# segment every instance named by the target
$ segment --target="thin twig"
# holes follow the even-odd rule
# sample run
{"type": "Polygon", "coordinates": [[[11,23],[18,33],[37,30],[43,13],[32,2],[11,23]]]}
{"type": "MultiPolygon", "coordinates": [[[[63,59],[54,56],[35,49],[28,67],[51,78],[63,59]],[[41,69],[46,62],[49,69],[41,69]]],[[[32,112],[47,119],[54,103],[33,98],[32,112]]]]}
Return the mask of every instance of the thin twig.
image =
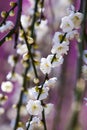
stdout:
{"type": "Polygon", "coordinates": [[[22,99],[23,99],[24,92],[26,89],[26,85],[27,81],[25,80],[27,80],[26,76],[29,69],[29,68],[28,66],[25,70],[23,82],[23,88],[22,89],[24,90],[21,90],[20,96],[17,106],[17,114],[15,122],[14,129],[15,130],[17,129],[20,118],[20,111],[22,103],[22,99]]]}
{"type": "Polygon", "coordinates": [[[1,27],[3,24],[5,24],[6,21],[8,17],[10,12],[16,8],[17,4],[16,2],[14,5],[8,12],[6,10],[6,16],[0,24],[1,27]]]}
{"type": "Polygon", "coordinates": [[[38,4],[39,0],[36,0],[35,4],[34,13],[34,14],[31,27],[31,37],[34,38],[34,28],[36,20],[36,13],[38,9],[38,4]]]}
{"type": "Polygon", "coordinates": [[[26,34],[21,24],[20,25],[20,26],[24,33],[24,39],[28,49],[28,53],[29,52],[32,63],[35,75],[36,78],[38,78],[38,76],[36,68],[33,57],[31,50],[31,45],[28,44],[26,34]]]}
{"type": "Polygon", "coordinates": [[[11,36],[16,32],[17,32],[19,27],[21,14],[22,10],[22,0],[18,0],[17,3],[16,7],[17,5],[18,7],[17,15],[16,22],[14,28],[3,37],[0,41],[0,47],[5,41],[6,37],[10,37],[11,36]]]}

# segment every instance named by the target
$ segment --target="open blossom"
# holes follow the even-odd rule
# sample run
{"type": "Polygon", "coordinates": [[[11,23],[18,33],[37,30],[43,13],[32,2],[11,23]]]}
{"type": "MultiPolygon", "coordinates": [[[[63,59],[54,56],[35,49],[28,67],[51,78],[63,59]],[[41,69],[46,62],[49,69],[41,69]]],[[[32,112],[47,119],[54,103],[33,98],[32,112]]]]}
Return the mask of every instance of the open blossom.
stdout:
{"type": "Polygon", "coordinates": [[[83,65],[82,68],[82,74],[85,80],[87,80],[87,65],[83,65]]]}
{"type": "Polygon", "coordinates": [[[19,127],[15,130],[25,130],[21,127],[19,127]]]}
{"type": "Polygon", "coordinates": [[[87,63],[87,50],[84,50],[83,53],[83,60],[86,65],[87,63]]]}
{"type": "Polygon", "coordinates": [[[83,14],[79,12],[75,12],[77,13],[70,14],[70,16],[69,16],[72,21],[74,25],[75,30],[76,29],[79,29],[80,26],[83,18],[83,14]]]}
{"type": "Polygon", "coordinates": [[[73,30],[73,31],[67,33],[66,37],[70,40],[74,39],[75,38],[77,40],[79,40],[79,32],[77,30],[73,30]]]}
{"type": "Polygon", "coordinates": [[[15,72],[14,73],[10,72],[9,72],[6,77],[7,80],[11,80],[12,82],[16,82],[16,81],[20,84],[24,83],[23,82],[23,78],[22,75],[19,74],[15,72]]]}
{"type": "Polygon", "coordinates": [[[87,105],[87,98],[85,96],[84,100],[86,101],[86,107],[87,105]]]}
{"type": "Polygon", "coordinates": [[[63,42],[59,44],[54,44],[51,50],[52,54],[63,55],[63,54],[67,54],[68,49],[69,51],[69,46],[67,42],[63,42]]]}
{"type": "Polygon", "coordinates": [[[11,21],[5,21],[7,22],[0,27],[0,32],[2,33],[6,31],[10,30],[14,27],[14,23],[11,21]]]}
{"type": "Polygon", "coordinates": [[[60,27],[63,31],[63,32],[67,33],[65,32],[69,32],[73,30],[74,29],[74,25],[72,21],[69,16],[66,16],[62,18],[62,21],[60,27]]]}
{"type": "Polygon", "coordinates": [[[47,79],[44,85],[45,86],[51,88],[55,87],[57,81],[57,77],[52,77],[54,78],[50,78],[48,81],[47,79]]]}
{"type": "Polygon", "coordinates": [[[47,59],[50,61],[51,65],[53,68],[56,67],[61,66],[59,65],[63,64],[63,60],[64,61],[62,56],[58,55],[56,55],[52,63],[51,62],[54,56],[55,55],[51,54],[49,55],[48,55],[47,59]]]}
{"type": "Polygon", "coordinates": [[[53,109],[54,105],[51,103],[47,103],[49,104],[46,104],[44,108],[45,112],[45,114],[46,116],[51,113],[51,112],[53,109]]]}
{"type": "MultiPolygon", "coordinates": [[[[60,43],[64,35],[64,33],[59,32],[55,32],[53,39],[53,43],[55,44],[56,42],[57,44],[60,43]]],[[[69,42],[67,38],[65,36],[64,41],[68,43],[69,42]]]]}
{"type": "Polygon", "coordinates": [[[29,26],[29,20],[30,20],[29,16],[23,15],[21,15],[21,23],[24,29],[26,30],[29,26]]]}
{"type": "Polygon", "coordinates": [[[0,107],[0,115],[4,114],[5,110],[3,107],[0,107]]]}
{"type": "Polygon", "coordinates": [[[26,44],[21,44],[17,46],[17,53],[21,55],[22,55],[28,52],[28,50],[26,44]]]}
{"type": "Polygon", "coordinates": [[[37,115],[41,114],[41,113],[43,109],[43,108],[40,101],[38,100],[33,101],[35,100],[29,100],[27,106],[26,105],[27,110],[30,115],[37,115]]]}
{"type": "Polygon", "coordinates": [[[22,105],[20,111],[20,115],[22,116],[26,116],[28,113],[26,109],[26,106],[22,105]]]}
{"type": "Polygon", "coordinates": [[[10,93],[11,91],[12,93],[13,88],[13,84],[9,81],[4,81],[6,82],[2,82],[1,86],[1,90],[4,92],[10,93]]]}
{"type": "Polygon", "coordinates": [[[69,14],[73,14],[75,12],[75,8],[72,4],[68,9],[67,7],[67,12],[68,16],[69,14]]]}
{"type": "MultiPolygon", "coordinates": [[[[37,117],[33,117],[32,121],[30,121],[30,125],[29,130],[42,130],[44,128],[43,125],[42,121],[37,117]]],[[[26,123],[26,127],[28,124],[29,123],[26,123]]]]}
{"type": "Polygon", "coordinates": [[[37,99],[37,98],[39,94],[40,93],[39,100],[42,100],[47,98],[49,89],[48,87],[43,87],[41,90],[41,86],[38,86],[34,87],[30,89],[29,89],[28,93],[29,91],[29,97],[32,99],[37,99]],[[40,92],[40,91],[41,91],[42,92],[40,92]]]}
{"type": "Polygon", "coordinates": [[[45,73],[49,74],[51,71],[51,65],[50,61],[46,58],[41,58],[40,69],[43,73],[43,74],[47,74],[45,73]]]}
{"type": "Polygon", "coordinates": [[[8,58],[8,62],[13,68],[15,64],[15,59],[14,55],[10,55],[8,58]]]}

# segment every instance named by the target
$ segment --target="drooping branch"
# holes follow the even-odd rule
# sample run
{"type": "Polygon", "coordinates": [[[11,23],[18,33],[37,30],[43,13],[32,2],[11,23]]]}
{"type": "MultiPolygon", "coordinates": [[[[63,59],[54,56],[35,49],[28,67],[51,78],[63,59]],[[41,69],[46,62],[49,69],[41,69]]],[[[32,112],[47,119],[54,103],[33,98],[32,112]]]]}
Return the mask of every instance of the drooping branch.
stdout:
{"type": "MultiPolygon", "coordinates": [[[[14,7],[18,6],[16,7],[18,7],[17,14],[16,22],[14,28],[7,33],[0,41],[0,46],[5,42],[6,38],[6,37],[10,37],[17,32],[19,27],[21,14],[22,10],[22,0],[18,0],[14,7]]],[[[3,21],[5,22],[7,18],[3,21]]],[[[9,12],[8,13],[9,15],[9,12]]]]}
{"type": "Polygon", "coordinates": [[[17,7],[17,3],[14,3],[14,6],[7,12],[6,10],[6,16],[5,17],[0,24],[1,27],[6,21],[11,11],[12,11],[17,7]]]}

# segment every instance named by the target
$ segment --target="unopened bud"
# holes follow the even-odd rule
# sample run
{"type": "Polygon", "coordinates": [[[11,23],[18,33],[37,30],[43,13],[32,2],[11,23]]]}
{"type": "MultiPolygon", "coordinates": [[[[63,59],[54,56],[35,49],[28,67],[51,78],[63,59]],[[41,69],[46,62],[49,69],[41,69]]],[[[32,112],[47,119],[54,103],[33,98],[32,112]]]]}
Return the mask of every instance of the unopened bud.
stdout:
{"type": "Polygon", "coordinates": [[[2,11],[1,13],[1,17],[4,18],[6,17],[7,13],[6,11],[2,11]]]}
{"type": "Polygon", "coordinates": [[[9,16],[14,16],[15,14],[13,10],[11,12],[10,10],[9,16]]]}
{"type": "Polygon", "coordinates": [[[29,44],[33,44],[34,42],[33,38],[29,37],[27,37],[28,41],[29,44]]]}
{"type": "Polygon", "coordinates": [[[12,7],[14,7],[16,3],[12,1],[10,3],[11,8],[12,7]]]}
{"type": "Polygon", "coordinates": [[[39,79],[38,78],[34,78],[34,83],[37,84],[39,83],[39,79]]]}

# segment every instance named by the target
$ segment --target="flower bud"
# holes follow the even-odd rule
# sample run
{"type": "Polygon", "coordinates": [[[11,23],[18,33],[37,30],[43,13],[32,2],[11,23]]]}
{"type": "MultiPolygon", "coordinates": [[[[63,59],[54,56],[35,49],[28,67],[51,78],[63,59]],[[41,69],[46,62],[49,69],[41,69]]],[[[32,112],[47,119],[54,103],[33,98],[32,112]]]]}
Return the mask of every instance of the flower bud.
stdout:
{"type": "Polygon", "coordinates": [[[4,18],[6,17],[7,13],[6,11],[2,11],[1,13],[1,17],[4,18]]]}
{"type": "Polygon", "coordinates": [[[12,7],[14,7],[16,3],[12,1],[10,3],[11,8],[12,7]]]}

